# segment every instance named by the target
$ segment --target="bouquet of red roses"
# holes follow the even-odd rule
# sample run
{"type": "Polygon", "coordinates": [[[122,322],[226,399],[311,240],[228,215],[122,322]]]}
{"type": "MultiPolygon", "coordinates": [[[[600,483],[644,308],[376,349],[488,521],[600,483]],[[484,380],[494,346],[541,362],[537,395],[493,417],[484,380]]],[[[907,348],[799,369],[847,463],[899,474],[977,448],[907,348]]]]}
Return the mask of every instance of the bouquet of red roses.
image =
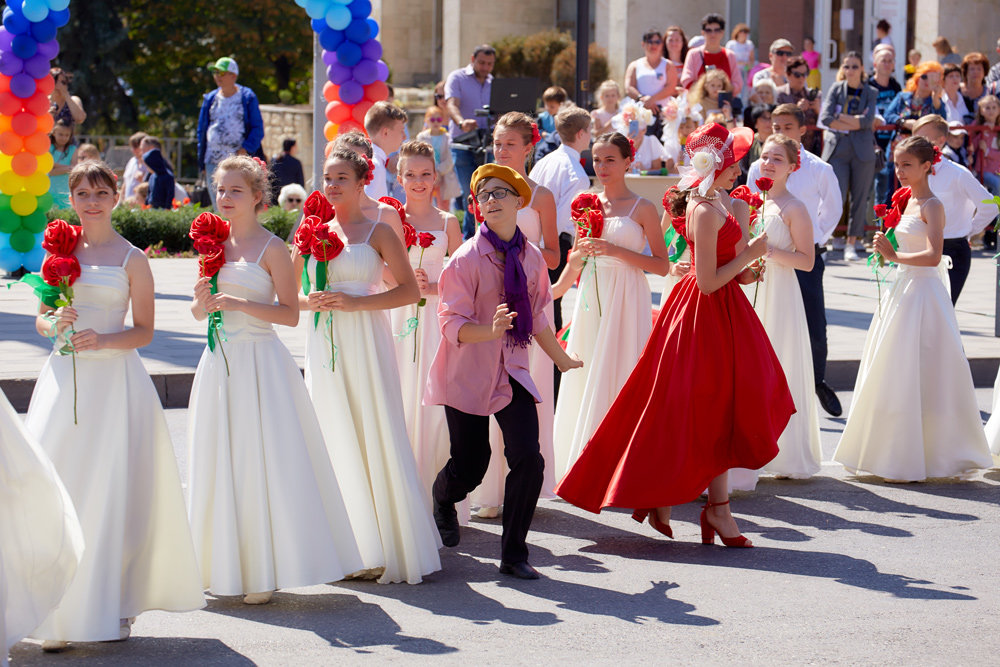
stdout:
{"type": "MultiPolygon", "coordinates": [[[[749,223],[750,231],[753,235],[760,235],[764,230],[764,224],[762,210],[768,192],[773,186],[773,179],[766,177],[761,177],[755,180],[755,186],[764,194],[760,197],[743,184],[732,191],[730,196],[744,201],[750,206],[751,212],[749,223]]],[[[766,260],[762,258],[751,264],[751,269],[758,278],[766,260]]],[[[755,308],[759,289],[759,280],[755,285],[753,304],[755,308]]]]}
{"type": "MultiPolygon", "coordinates": [[[[585,192],[578,195],[571,203],[571,218],[576,225],[578,238],[601,238],[603,232],[604,218],[604,209],[599,197],[596,193],[585,192]]],[[[596,275],[596,260],[593,272],[594,276],[595,290],[600,316],[602,313],[599,290],[596,275]]],[[[584,259],[584,268],[588,260],[584,259]]]]}
{"type": "MultiPolygon", "coordinates": [[[[309,215],[301,223],[294,237],[294,243],[299,253],[305,260],[302,285],[303,293],[307,295],[311,291],[308,273],[308,260],[311,256],[315,261],[315,291],[323,291],[329,283],[329,262],[339,256],[345,246],[337,233],[329,228],[328,222],[323,222],[319,216],[309,215]]],[[[333,315],[330,311],[328,321],[328,335],[331,345],[331,370],[335,372],[335,360],[337,348],[333,341],[333,315]]],[[[320,311],[314,312],[314,327],[319,327],[320,311]]]]}
{"type": "MultiPolygon", "coordinates": [[[[905,209],[911,195],[911,190],[908,186],[896,190],[891,197],[891,206],[881,204],[874,206],[875,216],[879,222],[880,229],[884,231],[886,239],[890,241],[894,249],[898,248],[898,243],[895,237],[895,228],[899,224],[902,213],[905,209]]],[[[879,253],[872,253],[867,260],[867,265],[872,271],[876,281],[879,307],[879,316],[881,316],[881,283],[883,278],[879,270],[885,266],[885,258],[879,253]]]]}
{"type": "MultiPolygon", "coordinates": [[[[191,225],[189,236],[192,240],[195,251],[199,253],[199,277],[210,277],[210,294],[218,294],[218,274],[225,262],[224,242],[228,239],[230,231],[229,222],[210,212],[203,212],[196,217],[191,225]]],[[[208,313],[208,326],[207,339],[209,350],[214,353],[217,341],[226,366],[227,376],[229,372],[228,362],[222,343],[223,312],[219,311],[208,313]]]]}

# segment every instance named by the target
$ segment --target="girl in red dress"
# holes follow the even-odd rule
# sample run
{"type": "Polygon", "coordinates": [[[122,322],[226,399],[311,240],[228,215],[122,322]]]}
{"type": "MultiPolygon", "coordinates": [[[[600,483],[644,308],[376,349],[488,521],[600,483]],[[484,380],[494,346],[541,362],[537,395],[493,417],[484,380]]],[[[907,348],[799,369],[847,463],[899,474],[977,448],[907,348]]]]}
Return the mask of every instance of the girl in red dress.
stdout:
{"type": "MultiPolygon", "coordinates": [[[[738,162],[752,144],[752,131],[739,127],[731,133],[718,123],[703,126],[690,135],[686,148],[692,167],[682,169],[682,182],[668,193],[668,207],[675,226],[693,249],[694,267],[670,293],[640,359],[601,425],[555,490],[560,497],[588,511],[598,512],[605,507],[638,508],[632,517],[641,522],[648,516],[651,527],[672,538],[669,507],[694,500],[708,487],[708,500],[700,516],[703,543],[712,544],[717,532],[726,546],[751,547],[750,541],[741,535],[728,507],[728,469],[737,467],[758,469],[777,455],[777,440],[795,410],[783,372],[757,315],[739,286],[757,281],[761,268],[748,266],[767,252],[766,234],[748,240],[748,231],[734,217],[734,208],[743,205],[725,194],[740,173],[738,162]]],[[[746,221],[746,207],[738,213],[746,221]]]]}

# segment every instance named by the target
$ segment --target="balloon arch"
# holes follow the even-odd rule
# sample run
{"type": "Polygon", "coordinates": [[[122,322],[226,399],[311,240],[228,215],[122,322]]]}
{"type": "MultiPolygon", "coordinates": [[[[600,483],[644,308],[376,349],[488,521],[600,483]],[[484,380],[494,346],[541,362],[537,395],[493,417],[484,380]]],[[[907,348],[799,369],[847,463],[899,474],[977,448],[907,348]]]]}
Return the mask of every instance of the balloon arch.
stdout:
{"type": "MultiPolygon", "coordinates": [[[[56,32],[69,21],[69,0],[10,0],[3,11],[3,26],[0,30],[0,270],[14,271],[23,266],[28,271],[39,271],[45,252],[41,247],[42,235],[47,222],[46,213],[53,203],[48,175],[53,166],[49,135],[55,123],[49,112],[49,96],[55,88],[50,71],[51,61],[60,53],[56,32]]],[[[307,13],[321,45],[328,78],[322,93],[327,101],[325,135],[328,141],[343,131],[363,130],[364,115],[374,103],[387,98],[388,66],[381,60],[382,46],[376,39],[380,28],[371,15],[371,0],[294,0],[307,13]]]]}

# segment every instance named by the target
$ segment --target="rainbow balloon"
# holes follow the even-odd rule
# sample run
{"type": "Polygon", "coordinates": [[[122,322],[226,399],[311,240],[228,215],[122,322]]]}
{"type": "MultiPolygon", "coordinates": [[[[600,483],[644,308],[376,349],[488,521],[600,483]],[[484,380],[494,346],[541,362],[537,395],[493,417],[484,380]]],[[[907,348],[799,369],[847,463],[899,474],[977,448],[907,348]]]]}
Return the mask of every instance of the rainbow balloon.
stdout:
{"type": "Polygon", "coordinates": [[[370,0],[294,0],[308,14],[323,50],[323,59],[327,67],[328,80],[323,91],[327,105],[325,113],[327,120],[323,133],[329,142],[339,134],[357,130],[364,133],[364,117],[370,107],[376,102],[388,99],[387,81],[389,74],[388,66],[382,59],[382,45],[375,39],[380,29],[377,23],[371,16],[372,6],[370,0]]]}
{"type": "Polygon", "coordinates": [[[46,213],[52,204],[48,174],[53,166],[49,135],[53,125],[48,96],[54,88],[54,81],[49,73],[51,60],[60,52],[55,32],[69,20],[68,0],[11,0],[3,11],[0,32],[0,270],[14,271],[23,266],[30,271],[39,271],[45,254],[41,246],[42,233],[46,225],[46,213]]]}

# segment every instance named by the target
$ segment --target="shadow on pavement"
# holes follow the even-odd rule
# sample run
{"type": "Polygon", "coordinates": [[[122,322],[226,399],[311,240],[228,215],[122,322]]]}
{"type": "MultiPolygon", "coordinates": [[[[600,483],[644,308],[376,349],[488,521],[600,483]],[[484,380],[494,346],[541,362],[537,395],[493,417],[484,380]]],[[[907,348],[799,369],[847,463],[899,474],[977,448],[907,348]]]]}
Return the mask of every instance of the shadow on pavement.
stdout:
{"type": "Polygon", "coordinates": [[[134,637],[124,642],[109,642],[72,644],[70,649],[58,654],[43,653],[39,644],[21,642],[12,649],[10,655],[12,663],[18,665],[43,665],[50,666],[55,663],[63,665],[88,664],[125,664],[149,666],[166,665],[195,665],[252,666],[253,662],[235,651],[218,639],[177,637],[134,637]]]}

